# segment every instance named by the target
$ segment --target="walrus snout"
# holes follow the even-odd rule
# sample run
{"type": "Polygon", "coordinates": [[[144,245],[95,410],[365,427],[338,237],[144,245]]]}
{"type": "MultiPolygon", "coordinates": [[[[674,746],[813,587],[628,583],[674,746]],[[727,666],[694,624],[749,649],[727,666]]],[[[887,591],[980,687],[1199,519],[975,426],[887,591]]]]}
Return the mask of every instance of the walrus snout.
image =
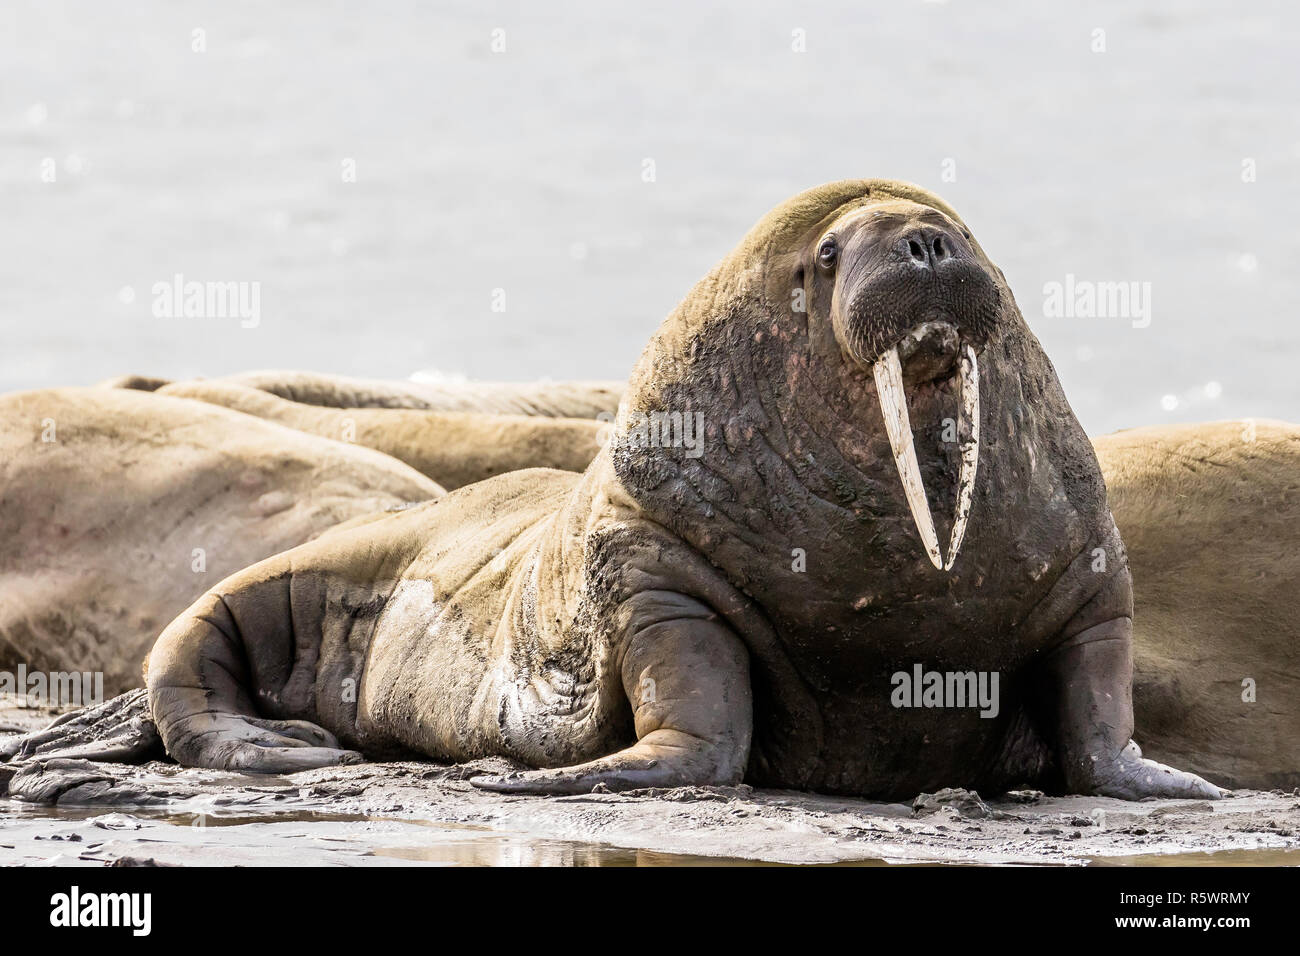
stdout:
{"type": "Polygon", "coordinates": [[[823,273],[833,272],[835,284],[833,310],[836,334],[851,356],[869,367],[889,349],[920,333],[934,334],[925,327],[940,319],[958,334],[960,344],[946,337],[928,342],[917,354],[933,353],[936,359],[918,372],[924,382],[952,369],[961,343],[981,350],[995,330],[1002,302],[992,267],[982,259],[965,229],[937,210],[914,203],[896,203],[858,215],[834,226],[820,242],[817,261],[823,273]],[[953,360],[944,365],[945,354],[953,360]]]}

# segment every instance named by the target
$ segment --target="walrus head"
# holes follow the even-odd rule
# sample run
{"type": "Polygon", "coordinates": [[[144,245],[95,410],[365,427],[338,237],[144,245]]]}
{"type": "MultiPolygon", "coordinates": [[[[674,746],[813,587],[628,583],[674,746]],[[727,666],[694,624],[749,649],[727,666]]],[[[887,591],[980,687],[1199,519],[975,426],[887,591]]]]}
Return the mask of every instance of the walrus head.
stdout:
{"type": "Polygon", "coordinates": [[[889,607],[889,594],[926,595],[943,607],[976,608],[970,597],[1037,588],[1078,541],[1043,529],[1068,509],[1104,519],[1104,488],[1054,371],[1018,309],[1005,279],[951,206],[919,187],[887,180],[850,180],[815,187],[775,207],[698,283],[657,330],[630,380],[613,434],[629,436],[607,451],[619,484],[645,514],[675,531],[794,632],[812,622],[845,631],[889,607]],[[692,449],[655,445],[655,415],[660,422],[700,422],[692,449]],[[806,555],[806,572],[791,573],[791,554],[806,555]]]}
{"type": "Polygon", "coordinates": [[[815,240],[804,276],[826,287],[816,299],[829,301],[833,331],[845,354],[872,370],[881,411],[904,492],[925,551],[936,568],[950,570],[962,544],[969,516],[979,455],[979,382],[978,357],[994,327],[1001,299],[996,285],[972,245],[969,232],[937,208],[904,198],[855,208],[837,217],[815,240]],[[960,407],[952,409],[961,441],[961,470],[946,557],[940,547],[915,452],[909,414],[907,389],[954,377],[958,379],[960,407]]]}

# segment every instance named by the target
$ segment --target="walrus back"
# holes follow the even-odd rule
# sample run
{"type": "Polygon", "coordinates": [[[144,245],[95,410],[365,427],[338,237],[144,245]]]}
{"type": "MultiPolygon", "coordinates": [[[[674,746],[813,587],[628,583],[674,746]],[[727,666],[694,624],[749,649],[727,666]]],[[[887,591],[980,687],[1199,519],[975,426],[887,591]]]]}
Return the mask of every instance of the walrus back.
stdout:
{"type": "Polygon", "coordinates": [[[625,384],[617,381],[522,382],[430,382],[366,379],[301,371],[253,371],[213,381],[256,388],[289,400],[307,404],[343,408],[398,408],[580,418],[594,418],[615,413],[625,384]]]}

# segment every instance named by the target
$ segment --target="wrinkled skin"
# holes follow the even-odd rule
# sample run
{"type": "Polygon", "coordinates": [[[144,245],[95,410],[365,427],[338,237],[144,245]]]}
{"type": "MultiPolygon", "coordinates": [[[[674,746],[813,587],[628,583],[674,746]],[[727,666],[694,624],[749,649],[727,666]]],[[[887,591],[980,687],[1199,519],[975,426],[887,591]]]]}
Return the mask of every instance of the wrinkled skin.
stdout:
{"type": "Polygon", "coordinates": [[[582,472],[599,449],[607,427],[595,419],[384,408],[334,408],[288,401],[260,389],[223,383],[202,381],[171,384],[159,389],[157,394],[209,402],[313,434],[373,448],[406,463],[449,490],[510,471],[528,467],[548,467],[582,472]]]}
{"type": "Polygon", "coordinates": [[[167,628],[152,652],[147,680],[151,712],[168,753],[185,765],[279,772],[411,751],[447,761],[502,753],[539,769],[475,782],[492,790],[544,793],[749,782],[892,799],[945,785],[995,789],[1020,784],[1135,799],[1150,795],[1217,798],[1219,790],[1198,777],[1145,760],[1131,740],[1131,583],[1096,461],[1047,360],[1021,319],[1005,282],[951,210],[919,188],[881,181],[849,181],[806,192],[771,212],[669,317],[645,351],[620,409],[618,435],[581,476],[546,470],[516,472],[463,488],[442,499],[302,546],[227,578],[167,628]],[[898,348],[919,469],[943,541],[955,514],[959,450],[970,442],[942,435],[958,404],[955,368],[977,352],[982,443],[966,541],[948,572],[934,566],[919,542],[916,504],[905,499],[872,368],[898,348]],[[912,709],[891,706],[891,675],[919,663],[932,670],[997,671],[1002,679],[998,715],[987,720],[970,708],[912,709]],[[704,446],[693,456],[683,442],[644,448],[636,439],[640,414],[703,414],[704,446]],[[823,256],[826,236],[835,235],[835,256],[823,256]]]}

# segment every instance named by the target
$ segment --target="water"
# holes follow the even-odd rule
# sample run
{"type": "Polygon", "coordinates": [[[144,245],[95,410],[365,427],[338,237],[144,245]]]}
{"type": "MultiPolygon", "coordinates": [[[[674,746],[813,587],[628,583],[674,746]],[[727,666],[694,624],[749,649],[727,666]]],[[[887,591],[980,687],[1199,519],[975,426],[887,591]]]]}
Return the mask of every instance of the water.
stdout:
{"type": "Polygon", "coordinates": [[[1195,867],[1204,866],[1221,867],[1244,866],[1249,867],[1272,866],[1300,866],[1300,849],[1237,849],[1212,852],[1193,852],[1174,854],[1147,854],[1130,856],[1098,857],[1091,859],[1091,865],[1099,866],[1149,867],[1154,866],[1172,866],[1195,867]]]}
{"type": "Polygon", "coordinates": [[[9,0],[0,9],[0,345],[0,390],[87,383],[128,371],[183,377],[283,366],[399,378],[423,368],[476,377],[624,377],[659,320],[771,205],[810,185],[855,175],[906,178],[939,191],[963,213],[1008,278],[1090,432],[1150,422],[1253,416],[1300,417],[1300,324],[1295,321],[1300,200],[1300,79],[1293,48],[1300,12],[1292,3],[1096,2],[1076,10],[1028,1],[1001,4],[826,1],[613,5],[596,2],[463,4],[307,2],[94,3],[9,0]],[[261,321],[154,318],[152,287],[180,273],[190,280],[260,282],[261,321]],[[1151,283],[1152,320],[1044,318],[1043,287],[1070,274],[1082,280],[1151,283]],[[492,312],[493,289],[505,289],[506,312],[492,312]],[[807,53],[792,52],[794,30],[805,30],[807,53]],[[1105,29],[1105,53],[1091,52],[1096,28],[1105,29]],[[1253,160],[1258,180],[1242,182],[1243,160],[1253,160]],[[504,29],[505,52],[491,52],[495,28],[504,29]],[[356,183],[343,182],[344,161],[355,160],[356,183]],[[56,182],[40,181],[44,161],[52,160],[56,182]],[[654,160],[655,182],[642,181],[644,160],[654,160]]]}
{"type": "MultiPolygon", "coordinates": [[[[437,866],[596,866],[629,867],[700,866],[746,867],[786,865],[751,859],[672,853],[561,839],[481,826],[328,811],[275,809],[213,813],[154,808],[49,808],[10,803],[0,806],[0,863],[29,862],[33,844],[28,842],[18,854],[13,852],[31,833],[17,834],[12,825],[38,823],[46,840],[39,852],[67,854],[63,862],[102,863],[128,853],[186,865],[359,865],[365,856],[437,866]],[[68,841],[71,833],[80,833],[82,838],[68,841]],[[109,825],[95,830],[95,820],[109,825]],[[111,840],[111,850],[101,846],[111,840]]],[[[1262,849],[1089,857],[1088,865],[1105,867],[1300,866],[1300,849],[1262,849]]],[[[830,864],[797,864],[802,866],[871,867],[894,866],[966,866],[974,863],[864,859],[830,864]]]]}

